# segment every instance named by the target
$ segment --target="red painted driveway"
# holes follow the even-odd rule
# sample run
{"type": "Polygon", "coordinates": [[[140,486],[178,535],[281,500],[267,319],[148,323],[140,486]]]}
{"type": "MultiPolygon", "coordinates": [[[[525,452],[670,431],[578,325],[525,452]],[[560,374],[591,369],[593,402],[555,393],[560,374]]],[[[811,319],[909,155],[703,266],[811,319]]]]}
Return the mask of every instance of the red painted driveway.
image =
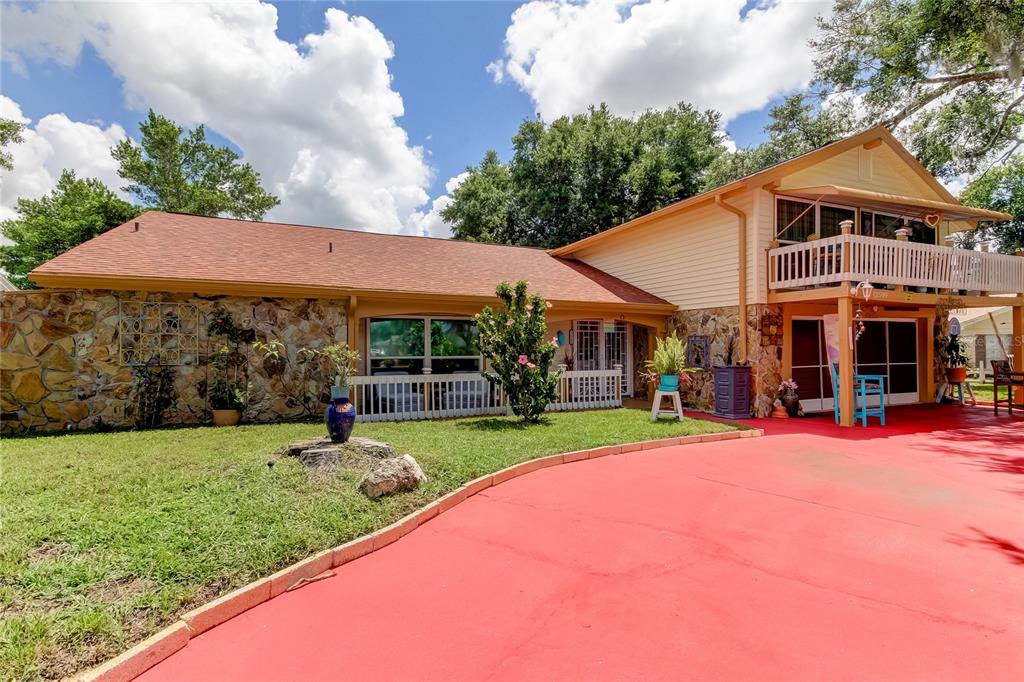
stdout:
{"type": "Polygon", "coordinates": [[[890,427],[838,431],[825,418],[766,424],[771,433],[764,438],[672,447],[563,465],[542,470],[489,489],[382,550],[335,569],[336,575],[267,602],[191,641],[188,646],[145,674],[142,680],[464,680],[641,679],[1020,680],[1024,672],[1024,419],[999,418],[980,408],[934,407],[892,410],[890,427]]]}

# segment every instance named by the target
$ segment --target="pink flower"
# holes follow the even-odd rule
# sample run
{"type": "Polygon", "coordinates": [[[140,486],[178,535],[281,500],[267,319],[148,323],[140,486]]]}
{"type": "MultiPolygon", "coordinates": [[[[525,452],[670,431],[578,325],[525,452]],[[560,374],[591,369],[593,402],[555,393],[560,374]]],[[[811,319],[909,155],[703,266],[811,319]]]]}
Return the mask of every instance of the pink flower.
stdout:
{"type": "Polygon", "coordinates": [[[526,365],[527,367],[531,369],[535,369],[536,367],[536,365],[535,364],[531,362],[527,362],[526,365]]]}
{"type": "Polygon", "coordinates": [[[548,309],[549,307],[549,309],[553,307],[553,304],[550,302],[546,302],[545,304],[548,309]]]}
{"type": "Polygon", "coordinates": [[[525,355],[519,355],[518,359],[518,363],[521,365],[527,365],[529,362],[528,357],[525,355]]]}

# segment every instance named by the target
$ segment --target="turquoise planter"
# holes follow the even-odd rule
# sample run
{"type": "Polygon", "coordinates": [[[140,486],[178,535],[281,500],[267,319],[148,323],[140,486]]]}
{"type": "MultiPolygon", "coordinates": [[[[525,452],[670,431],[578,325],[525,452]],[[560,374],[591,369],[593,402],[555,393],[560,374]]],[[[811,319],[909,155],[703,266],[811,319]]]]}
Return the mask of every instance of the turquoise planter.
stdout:
{"type": "Polygon", "coordinates": [[[679,385],[679,377],[676,375],[661,375],[660,383],[658,389],[660,391],[666,391],[671,392],[678,391],[679,385]]]}

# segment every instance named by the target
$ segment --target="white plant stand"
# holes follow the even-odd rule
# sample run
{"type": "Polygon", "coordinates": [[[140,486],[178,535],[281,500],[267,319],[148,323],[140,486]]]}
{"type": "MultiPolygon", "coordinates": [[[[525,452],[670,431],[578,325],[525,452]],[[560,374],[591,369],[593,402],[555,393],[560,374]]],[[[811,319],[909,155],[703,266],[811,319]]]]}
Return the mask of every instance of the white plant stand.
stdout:
{"type": "Polygon", "coordinates": [[[662,416],[673,416],[682,421],[684,417],[681,398],[678,391],[666,391],[656,390],[652,407],[651,416],[651,421],[655,422],[662,416]],[[661,407],[663,398],[670,398],[673,404],[673,409],[662,409],[661,407]]]}

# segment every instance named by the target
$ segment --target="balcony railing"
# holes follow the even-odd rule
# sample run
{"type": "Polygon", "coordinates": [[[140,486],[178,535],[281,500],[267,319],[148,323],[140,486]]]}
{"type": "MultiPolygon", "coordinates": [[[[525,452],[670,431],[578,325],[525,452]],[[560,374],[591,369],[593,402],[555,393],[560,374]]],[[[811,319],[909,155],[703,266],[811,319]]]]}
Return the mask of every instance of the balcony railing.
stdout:
{"type": "MultiPolygon", "coordinates": [[[[500,386],[492,385],[479,373],[462,374],[362,376],[350,377],[351,397],[357,408],[357,421],[389,421],[508,414],[508,404],[500,386]]],[[[622,406],[623,376],[621,365],[613,369],[566,371],[560,373],[556,401],[548,405],[548,411],[562,411],[617,407],[622,406]]]]}
{"type": "Polygon", "coordinates": [[[856,235],[840,235],[834,237],[769,249],[769,288],[782,289],[865,281],[869,283],[993,293],[1015,293],[1024,291],[1024,257],[856,235]]]}

